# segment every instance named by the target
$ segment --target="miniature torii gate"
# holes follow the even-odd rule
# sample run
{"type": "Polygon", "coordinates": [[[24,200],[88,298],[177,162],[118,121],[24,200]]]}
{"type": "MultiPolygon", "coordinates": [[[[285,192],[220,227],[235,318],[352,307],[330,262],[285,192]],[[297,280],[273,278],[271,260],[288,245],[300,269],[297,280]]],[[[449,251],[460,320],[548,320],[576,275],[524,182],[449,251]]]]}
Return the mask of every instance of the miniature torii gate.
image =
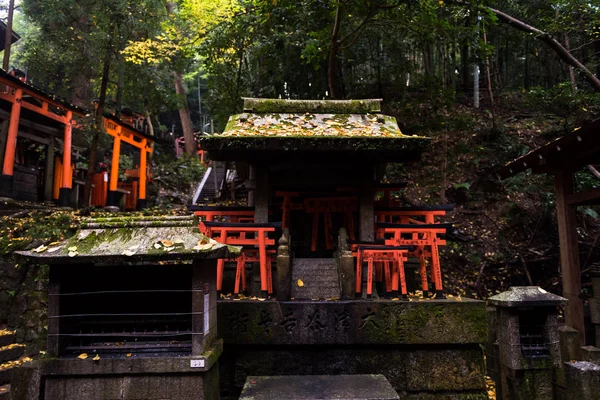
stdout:
{"type": "Polygon", "coordinates": [[[72,188],[71,152],[73,117],[86,115],[85,110],[56,98],[39,90],[0,70],[0,84],[5,87],[0,93],[0,98],[11,103],[11,109],[1,177],[0,178],[0,196],[13,197],[13,178],[14,163],[20,116],[22,108],[32,111],[40,115],[64,124],[64,143],[62,168],[63,178],[58,201],[59,206],[69,206],[72,188]],[[39,105],[23,100],[23,96],[28,96],[42,105],[39,105]]]}
{"type": "Polygon", "coordinates": [[[113,149],[107,200],[107,207],[118,207],[118,203],[119,197],[117,189],[118,183],[118,177],[121,142],[127,143],[140,150],[139,181],[139,194],[137,204],[138,209],[146,208],[147,202],[146,196],[147,178],[147,154],[152,152],[152,146],[153,138],[112,116],[108,114],[104,114],[104,127],[107,133],[113,137],[113,149]]]}

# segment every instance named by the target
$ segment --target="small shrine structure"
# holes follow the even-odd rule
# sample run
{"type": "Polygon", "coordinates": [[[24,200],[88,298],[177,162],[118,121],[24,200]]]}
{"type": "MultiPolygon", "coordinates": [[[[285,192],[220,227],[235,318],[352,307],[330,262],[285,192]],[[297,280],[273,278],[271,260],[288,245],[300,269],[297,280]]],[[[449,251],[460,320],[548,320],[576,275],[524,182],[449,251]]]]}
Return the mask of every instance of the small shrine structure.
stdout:
{"type": "Polygon", "coordinates": [[[219,398],[219,381],[218,362],[223,346],[217,335],[217,321],[215,277],[217,258],[237,258],[240,249],[217,243],[198,232],[196,219],[186,216],[105,218],[85,221],[77,234],[65,242],[18,253],[24,263],[49,264],[47,352],[42,359],[19,368],[13,377],[11,392],[14,399],[41,400],[70,400],[118,398],[125,399],[146,399],[211,400],[219,398]]]}

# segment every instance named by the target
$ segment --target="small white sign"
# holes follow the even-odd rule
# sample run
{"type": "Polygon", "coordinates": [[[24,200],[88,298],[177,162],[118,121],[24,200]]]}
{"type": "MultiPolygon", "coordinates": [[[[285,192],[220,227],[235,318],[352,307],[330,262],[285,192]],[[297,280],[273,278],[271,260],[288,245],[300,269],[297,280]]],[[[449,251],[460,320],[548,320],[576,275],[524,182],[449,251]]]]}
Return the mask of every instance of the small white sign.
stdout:
{"type": "Polygon", "coordinates": [[[204,368],[205,366],[205,360],[190,360],[190,367],[193,368],[204,368]]]}
{"type": "Polygon", "coordinates": [[[106,173],[104,173],[104,182],[108,182],[108,174],[106,173]]]}

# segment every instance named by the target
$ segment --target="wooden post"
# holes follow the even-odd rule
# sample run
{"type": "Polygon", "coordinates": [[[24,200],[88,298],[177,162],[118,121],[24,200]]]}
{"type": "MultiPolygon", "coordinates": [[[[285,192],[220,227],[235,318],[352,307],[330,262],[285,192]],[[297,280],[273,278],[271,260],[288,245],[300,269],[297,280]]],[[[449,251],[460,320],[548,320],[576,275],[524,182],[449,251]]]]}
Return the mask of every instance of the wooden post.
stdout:
{"type": "Polygon", "coordinates": [[[54,136],[50,135],[49,138],[49,143],[46,149],[45,177],[44,186],[44,201],[51,201],[53,198],[53,185],[55,170],[55,159],[54,136]]]}
{"type": "Polygon", "coordinates": [[[581,284],[580,267],[576,213],[576,209],[567,203],[567,197],[573,193],[573,171],[561,171],[555,174],[555,182],[558,228],[559,232],[560,252],[560,260],[563,288],[563,296],[568,299],[568,305],[566,309],[566,324],[578,331],[581,339],[581,343],[585,343],[584,317],[582,300],[578,297],[581,291],[581,284]]]}
{"type": "Polygon", "coordinates": [[[4,158],[3,163],[2,177],[0,181],[0,196],[13,197],[13,177],[14,161],[18,131],[21,107],[22,95],[22,89],[19,88],[15,90],[14,101],[12,105],[4,158]]]}
{"type": "Polygon", "coordinates": [[[66,117],[67,121],[65,125],[64,132],[63,161],[62,183],[59,195],[58,206],[67,207],[71,205],[72,179],[72,164],[71,160],[72,140],[72,111],[67,111],[66,117]]]}
{"type": "Polygon", "coordinates": [[[107,207],[114,207],[118,208],[118,194],[117,190],[118,186],[119,162],[120,156],[120,148],[121,140],[120,136],[121,130],[120,124],[117,128],[117,134],[114,138],[113,143],[113,150],[111,166],[110,173],[109,190],[107,196],[107,207]]]}
{"type": "Polygon", "coordinates": [[[374,241],[375,218],[374,215],[374,195],[371,188],[363,188],[360,193],[359,204],[359,239],[362,241],[374,241]]]}
{"type": "Polygon", "coordinates": [[[147,143],[147,139],[144,138],[142,141],[142,145],[140,151],[140,156],[139,179],[139,194],[137,202],[137,210],[146,208],[147,204],[146,196],[147,176],[147,156],[148,150],[146,149],[147,143]]]}

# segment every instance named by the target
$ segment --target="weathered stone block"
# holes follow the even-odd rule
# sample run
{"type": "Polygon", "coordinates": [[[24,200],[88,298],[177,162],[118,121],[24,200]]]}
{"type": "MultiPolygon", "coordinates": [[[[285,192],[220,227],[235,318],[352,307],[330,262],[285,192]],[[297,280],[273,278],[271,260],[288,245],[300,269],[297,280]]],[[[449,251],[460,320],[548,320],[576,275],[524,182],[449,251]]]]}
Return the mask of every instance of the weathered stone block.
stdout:
{"type": "Polygon", "coordinates": [[[478,392],[462,393],[429,393],[425,392],[421,393],[414,393],[400,392],[401,399],[406,400],[489,400],[487,393],[478,392]]]}
{"type": "Polygon", "coordinates": [[[227,344],[296,345],[365,344],[452,344],[485,343],[487,336],[486,311],[484,302],[465,299],[461,301],[450,300],[430,300],[419,302],[403,302],[386,300],[370,301],[298,301],[285,302],[265,301],[220,301],[218,306],[219,316],[219,333],[227,344]]]}
{"type": "Polygon", "coordinates": [[[600,400],[600,377],[600,366],[589,362],[582,361],[580,362],[569,362],[565,363],[565,371],[567,382],[567,391],[571,399],[592,400],[600,400]]]}
{"type": "MultiPolygon", "coordinates": [[[[583,346],[585,347],[581,347],[581,361],[586,361],[594,363],[600,365],[600,348],[592,346],[583,346]]],[[[564,360],[565,362],[570,360],[564,360]]]]}
{"type": "Polygon", "coordinates": [[[389,346],[383,351],[379,348],[366,348],[362,346],[301,346],[264,347],[262,346],[227,345],[221,361],[221,378],[225,395],[238,395],[248,376],[259,375],[276,375],[369,374],[373,373],[385,375],[396,391],[425,392],[445,392],[480,391],[485,390],[484,371],[481,349],[476,345],[462,346],[452,349],[443,349],[438,346],[427,349],[415,349],[408,346],[389,346]]]}
{"type": "Polygon", "coordinates": [[[314,399],[331,400],[339,399],[352,400],[395,400],[400,398],[383,375],[309,375],[294,375],[292,376],[248,376],[239,400],[280,400],[284,398],[288,400],[310,400],[314,399]]]}

